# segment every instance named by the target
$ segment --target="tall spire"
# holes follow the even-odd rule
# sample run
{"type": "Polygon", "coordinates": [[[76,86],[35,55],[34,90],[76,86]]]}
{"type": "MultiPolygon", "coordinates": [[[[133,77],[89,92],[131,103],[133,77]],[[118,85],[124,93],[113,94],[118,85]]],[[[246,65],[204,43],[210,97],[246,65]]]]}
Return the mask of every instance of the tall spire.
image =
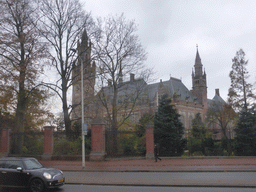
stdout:
{"type": "Polygon", "coordinates": [[[198,43],[196,46],[197,50],[195,62],[195,67],[197,65],[201,65],[202,66],[201,60],[198,49],[198,43]]]}
{"type": "Polygon", "coordinates": [[[84,29],[82,36],[81,40],[82,38],[82,44],[84,44],[84,42],[87,46],[88,44],[88,37],[86,29],[84,29]]]}
{"type": "Polygon", "coordinates": [[[198,77],[203,75],[202,65],[203,67],[201,60],[198,49],[198,45],[196,45],[197,50],[196,54],[195,65],[194,64],[195,72],[195,76],[198,77]]]}

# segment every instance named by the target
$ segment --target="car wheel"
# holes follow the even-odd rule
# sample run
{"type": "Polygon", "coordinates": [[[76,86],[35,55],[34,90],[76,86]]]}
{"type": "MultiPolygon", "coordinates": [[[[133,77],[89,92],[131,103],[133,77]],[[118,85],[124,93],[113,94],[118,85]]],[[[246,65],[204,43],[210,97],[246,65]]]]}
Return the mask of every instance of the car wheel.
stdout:
{"type": "Polygon", "coordinates": [[[40,179],[33,179],[30,184],[30,188],[31,192],[43,192],[44,190],[44,186],[45,188],[43,181],[40,179]]]}

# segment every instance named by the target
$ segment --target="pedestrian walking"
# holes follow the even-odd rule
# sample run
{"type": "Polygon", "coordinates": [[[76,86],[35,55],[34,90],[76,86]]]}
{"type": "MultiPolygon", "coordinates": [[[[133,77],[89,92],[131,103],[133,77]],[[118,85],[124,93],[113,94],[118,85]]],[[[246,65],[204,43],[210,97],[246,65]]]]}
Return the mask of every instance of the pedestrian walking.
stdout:
{"type": "Polygon", "coordinates": [[[154,148],[154,152],[155,162],[157,162],[158,158],[161,162],[161,158],[159,158],[159,147],[160,149],[159,144],[155,144],[154,148]]]}

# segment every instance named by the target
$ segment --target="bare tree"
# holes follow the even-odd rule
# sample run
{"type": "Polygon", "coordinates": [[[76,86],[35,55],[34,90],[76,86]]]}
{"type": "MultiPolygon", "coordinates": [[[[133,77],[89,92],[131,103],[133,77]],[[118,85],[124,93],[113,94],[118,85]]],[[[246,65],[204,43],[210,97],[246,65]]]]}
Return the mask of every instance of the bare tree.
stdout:
{"type": "Polygon", "coordinates": [[[237,116],[236,112],[234,110],[230,105],[223,103],[215,101],[213,101],[209,107],[207,113],[207,120],[209,124],[210,125],[217,124],[221,129],[224,138],[229,138],[230,140],[230,135],[227,135],[229,131],[230,126],[233,126],[235,120],[237,116]]]}
{"type": "Polygon", "coordinates": [[[69,90],[72,85],[72,71],[76,63],[79,56],[76,52],[77,47],[77,43],[80,38],[83,31],[89,26],[90,21],[90,15],[85,13],[82,9],[82,6],[79,2],[79,0],[41,0],[38,2],[40,5],[41,14],[41,19],[43,35],[49,43],[52,49],[50,53],[51,57],[51,64],[56,71],[58,75],[58,80],[54,83],[45,83],[45,85],[55,91],[62,102],[62,107],[64,115],[64,119],[67,136],[69,136],[72,129],[71,126],[71,117],[70,119],[71,108],[69,107],[67,95],[69,90]]]}
{"type": "MultiPolygon", "coordinates": [[[[32,0],[0,0],[1,11],[0,22],[0,39],[1,75],[1,80],[6,83],[5,90],[9,89],[9,96],[16,99],[12,102],[16,104],[15,111],[15,126],[14,131],[19,132],[24,132],[26,111],[29,104],[29,97],[36,93],[33,91],[38,91],[37,84],[37,80],[40,73],[43,69],[43,66],[46,46],[41,40],[38,30],[34,27],[36,24],[36,19],[35,14],[36,10],[35,5],[32,0]]],[[[18,135],[12,139],[14,145],[13,148],[15,153],[21,153],[21,148],[23,144],[23,138],[18,135]]]]}
{"type": "Polygon", "coordinates": [[[151,70],[145,68],[143,63],[146,59],[146,53],[142,46],[136,33],[137,28],[134,21],[127,21],[123,15],[114,17],[110,16],[103,20],[99,19],[97,20],[96,29],[97,33],[92,40],[93,46],[93,54],[98,63],[99,86],[100,92],[97,94],[102,105],[105,110],[103,116],[106,116],[111,127],[112,133],[112,153],[115,154],[117,149],[117,130],[131,114],[139,100],[142,97],[146,82],[144,80],[150,75],[151,70]],[[125,83],[123,79],[131,73],[131,78],[130,83],[125,83]],[[133,74],[140,76],[139,80],[135,80],[133,74]],[[108,86],[106,86],[106,82],[108,82],[108,86]]]}

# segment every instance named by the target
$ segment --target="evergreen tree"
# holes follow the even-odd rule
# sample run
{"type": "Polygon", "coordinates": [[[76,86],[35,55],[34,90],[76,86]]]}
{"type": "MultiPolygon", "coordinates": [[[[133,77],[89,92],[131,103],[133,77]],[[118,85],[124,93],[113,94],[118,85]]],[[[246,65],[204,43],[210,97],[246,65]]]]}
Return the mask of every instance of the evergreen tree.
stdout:
{"type": "Polygon", "coordinates": [[[206,132],[204,123],[202,121],[200,113],[197,113],[195,118],[192,121],[192,133],[193,137],[197,138],[198,139],[202,139],[202,141],[205,137],[206,132]]]}
{"type": "Polygon", "coordinates": [[[197,113],[195,117],[192,121],[192,133],[188,141],[188,148],[191,156],[195,151],[197,154],[208,155],[212,155],[214,150],[214,143],[212,137],[212,135],[206,131],[205,125],[202,120],[201,115],[200,113],[197,113]]]}
{"type": "Polygon", "coordinates": [[[185,140],[183,137],[184,133],[184,129],[183,125],[179,119],[179,115],[173,105],[171,105],[171,99],[167,97],[169,96],[166,94],[164,95],[163,95],[159,102],[158,110],[155,115],[154,124],[154,133],[155,143],[158,143],[160,146],[160,153],[173,156],[176,155],[181,155],[183,152],[184,148],[186,144],[185,140]]]}
{"type": "Polygon", "coordinates": [[[255,96],[252,91],[252,84],[248,83],[249,73],[246,68],[248,61],[249,60],[245,60],[245,54],[244,52],[241,48],[240,50],[236,52],[236,56],[232,59],[233,64],[232,65],[232,69],[229,75],[231,80],[231,86],[228,93],[229,97],[228,100],[230,104],[231,104],[233,108],[239,111],[241,110],[244,106],[246,111],[249,105],[251,105],[253,100],[255,100],[255,96]]]}
{"type": "Polygon", "coordinates": [[[256,154],[256,121],[255,114],[252,113],[243,109],[241,113],[238,121],[237,126],[235,130],[236,134],[235,143],[235,149],[236,155],[243,156],[255,156],[256,154]]]}
{"type": "Polygon", "coordinates": [[[143,137],[146,133],[146,124],[153,119],[153,115],[149,113],[144,113],[140,119],[138,124],[136,124],[135,129],[135,134],[139,137],[143,137]]]}
{"type": "Polygon", "coordinates": [[[191,147],[189,148],[191,153],[197,152],[198,153],[197,155],[201,153],[204,154],[205,154],[204,145],[204,141],[206,136],[206,132],[204,123],[202,121],[200,113],[197,113],[195,117],[192,121],[192,138],[189,138],[189,143],[191,147]]]}

